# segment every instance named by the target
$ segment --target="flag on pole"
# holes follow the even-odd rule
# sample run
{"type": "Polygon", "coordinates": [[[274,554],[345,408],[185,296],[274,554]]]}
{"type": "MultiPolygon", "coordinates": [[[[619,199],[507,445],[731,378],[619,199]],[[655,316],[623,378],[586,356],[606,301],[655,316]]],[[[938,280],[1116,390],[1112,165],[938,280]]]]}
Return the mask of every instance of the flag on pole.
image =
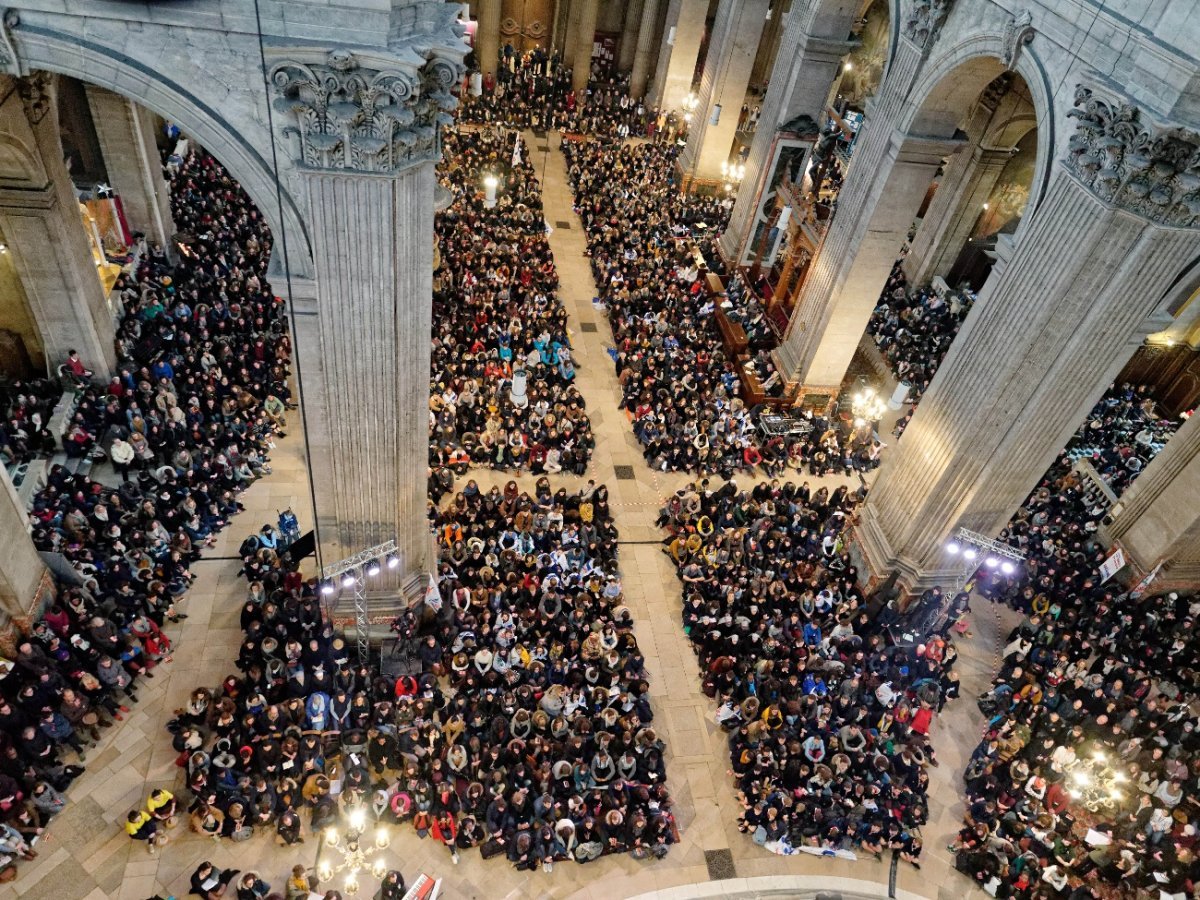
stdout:
{"type": "Polygon", "coordinates": [[[514,147],[511,164],[514,168],[520,165],[522,158],[521,149],[522,145],[519,132],[513,130],[514,147]]]}
{"type": "Polygon", "coordinates": [[[441,595],[434,576],[430,573],[428,586],[424,598],[425,605],[430,609],[436,612],[441,610],[443,602],[441,595]]]}

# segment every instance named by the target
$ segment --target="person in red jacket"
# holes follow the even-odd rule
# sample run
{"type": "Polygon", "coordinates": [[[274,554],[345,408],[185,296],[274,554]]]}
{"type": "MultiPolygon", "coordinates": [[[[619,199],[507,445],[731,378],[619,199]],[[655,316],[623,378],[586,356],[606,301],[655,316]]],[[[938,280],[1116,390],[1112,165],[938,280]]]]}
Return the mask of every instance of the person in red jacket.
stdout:
{"type": "Polygon", "coordinates": [[[444,844],[450,851],[454,864],[458,865],[459,857],[456,843],[457,831],[456,825],[453,815],[446,810],[435,817],[431,832],[434,839],[444,844]]]}

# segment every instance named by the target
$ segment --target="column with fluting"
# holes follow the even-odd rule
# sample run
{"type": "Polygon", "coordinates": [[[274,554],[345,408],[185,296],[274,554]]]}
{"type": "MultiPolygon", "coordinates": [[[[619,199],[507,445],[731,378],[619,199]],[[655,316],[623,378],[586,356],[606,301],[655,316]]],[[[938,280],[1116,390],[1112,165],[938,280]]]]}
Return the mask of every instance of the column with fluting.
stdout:
{"type": "Polygon", "coordinates": [[[428,452],[428,407],[432,281],[432,247],[434,174],[432,162],[423,162],[395,174],[314,172],[303,175],[312,217],[325,404],[325,420],[332,463],[329,495],[320,496],[320,480],[314,481],[322,526],[323,557],[325,564],[394,538],[400,550],[402,575],[417,579],[428,569],[428,525],[425,519],[427,484],[425,462],[428,452]]]}
{"type": "Polygon", "coordinates": [[[84,365],[106,381],[116,369],[114,316],[109,308],[75,190],[65,164],[59,136],[53,78],[43,72],[8,83],[9,89],[0,103],[0,126],[24,152],[19,170],[5,172],[5,184],[0,189],[0,227],[29,302],[31,314],[41,336],[47,362],[52,369],[66,361],[69,349],[77,350],[84,365]]]}
{"type": "Polygon", "coordinates": [[[1109,538],[1121,546],[1127,558],[1141,572],[1148,572],[1161,562],[1170,582],[1200,576],[1196,564],[1200,559],[1200,506],[1195,501],[1200,495],[1200,415],[1192,415],[1168,441],[1166,445],[1124,493],[1112,511],[1112,520],[1105,530],[1109,538]]]}
{"type": "Polygon", "coordinates": [[[787,378],[812,387],[812,393],[835,394],[905,237],[940,161],[929,154],[954,152],[953,127],[943,134],[911,139],[895,131],[925,53],[925,46],[903,37],[895,47],[889,69],[877,95],[868,103],[831,224],[806,274],[785,337],[775,352],[776,363],[787,378]],[[907,145],[908,174],[917,181],[901,181],[890,171],[907,145]]]}
{"type": "Polygon", "coordinates": [[[500,25],[501,21],[501,0],[479,0],[478,9],[478,22],[475,41],[476,60],[480,71],[484,76],[490,75],[495,76],[498,64],[498,58],[501,45],[500,25]]]}
{"type": "Polygon", "coordinates": [[[648,96],[649,105],[668,112],[681,112],[683,101],[691,91],[705,32],[708,0],[670,0],[667,10],[663,37],[655,70],[655,80],[648,96]]]}
{"type": "Polygon", "coordinates": [[[750,75],[764,26],[769,0],[721,0],[714,25],[699,94],[699,102],[679,164],[686,178],[717,181],[722,177],[722,164],[729,161],[741,108],[744,103],[750,75]]]}
{"type": "Polygon", "coordinates": [[[784,18],[779,46],[757,128],[746,161],[746,171],[726,230],[721,237],[721,250],[729,260],[741,256],[758,219],[769,216],[773,196],[765,196],[774,173],[768,169],[776,134],[780,126],[802,115],[808,116],[817,128],[823,122],[826,105],[845,56],[855,45],[848,39],[857,7],[850,4],[824,10],[818,18],[819,6],[796,1],[784,18]]]}
{"type": "MultiPolygon", "coordinates": [[[[617,67],[620,72],[631,72],[638,43],[638,38],[645,19],[645,0],[629,0],[622,11],[624,16],[623,25],[618,51],[617,67]]],[[[654,18],[658,14],[655,9],[654,18]]]]}
{"type": "Polygon", "coordinates": [[[913,591],[952,580],[956,567],[944,551],[945,540],[959,526],[994,537],[999,533],[1143,339],[1164,326],[1163,297],[1200,251],[1200,229],[1146,220],[1137,201],[1102,199],[1063,165],[1056,163],[1045,195],[1019,235],[1009,260],[995,268],[897,446],[889,449],[861,516],[857,537],[863,563],[874,578],[897,570],[904,585],[913,591]]]}
{"type": "Polygon", "coordinates": [[[599,0],[577,0],[576,4],[580,7],[572,72],[572,88],[578,94],[586,90],[590,78],[592,53],[594,48],[599,0]]]}
{"type": "MultiPolygon", "coordinates": [[[[943,159],[960,146],[952,139],[916,138],[893,131],[887,152],[858,184],[858,189],[866,190],[868,203],[858,223],[859,230],[840,258],[830,260],[828,246],[822,249],[813,265],[838,268],[837,285],[827,301],[812,303],[815,292],[808,290],[817,271],[809,274],[784,339],[775,352],[784,372],[799,373],[805,394],[835,397],[911,224],[943,159]]],[[[878,120],[870,135],[871,141],[883,138],[878,120]]]]}
{"type": "Polygon", "coordinates": [[[922,286],[935,277],[948,275],[1014,152],[1014,148],[993,148],[978,144],[958,154],[948,164],[902,267],[910,284],[922,286]]]}
{"type": "Polygon", "coordinates": [[[410,597],[421,590],[434,563],[427,511],[428,414],[432,296],[435,161],[440,154],[439,129],[449,122],[457,102],[452,93],[465,71],[456,57],[436,56],[419,68],[400,62],[381,70],[330,52],[323,63],[287,58],[273,66],[270,77],[281,118],[275,125],[297,151],[296,186],[307,212],[316,281],[293,287],[305,422],[315,465],[312,476],[321,562],[326,566],[394,538],[400,565],[383,573],[388,589],[410,597]],[[369,127],[391,139],[359,141],[360,129],[369,127]]]}
{"type": "Polygon", "coordinates": [[[656,32],[660,0],[645,0],[642,12],[641,26],[638,32],[630,83],[630,95],[635,98],[641,98],[645,93],[649,75],[649,66],[653,59],[654,41],[656,32]]]}
{"type": "Polygon", "coordinates": [[[130,229],[146,234],[149,239],[167,248],[174,231],[170,202],[169,187],[163,173],[155,137],[154,117],[151,112],[130,99],[90,84],[85,84],[85,91],[103,156],[109,183],[118,198],[130,229]]]}

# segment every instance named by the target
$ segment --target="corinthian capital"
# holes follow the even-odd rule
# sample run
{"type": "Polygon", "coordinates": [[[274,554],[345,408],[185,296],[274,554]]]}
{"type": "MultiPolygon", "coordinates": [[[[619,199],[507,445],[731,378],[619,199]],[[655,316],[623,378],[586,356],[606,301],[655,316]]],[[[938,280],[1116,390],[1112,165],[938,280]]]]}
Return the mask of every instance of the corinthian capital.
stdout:
{"type": "Polygon", "coordinates": [[[302,168],[385,173],[396,172],[420,162],[439,157],[439,126],[452,123],[457,101],[453,94],[461,76],[462,63],[450,55],[437,55],[427,60],[416,53],[399,54],[389,65],[376,65],[346,50],[332,50],[321,61],[286,59],[275,64],[270,71],[274,109],[288,118],[283,133],[297,136],[299,144],[298,161],[302,168]]]}
{"type": "Polygon", "coordinates": [[[1077,121],[1063,164],[1072,175],[1105,203],[1125,209],[1151,221],[1170,226],[1200,228],[1200,135],[1188,128],[1143,124],[1141,109],[1122,99],[1105,100],[1083,85],[1077,85],[1073,109],[1066,114],[1077,121]]]}

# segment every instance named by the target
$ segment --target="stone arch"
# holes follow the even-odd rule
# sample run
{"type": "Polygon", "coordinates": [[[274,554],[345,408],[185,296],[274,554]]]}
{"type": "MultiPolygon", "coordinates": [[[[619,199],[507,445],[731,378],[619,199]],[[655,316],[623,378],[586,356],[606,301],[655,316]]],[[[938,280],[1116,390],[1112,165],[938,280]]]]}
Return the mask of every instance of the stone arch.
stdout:
{"type": "Polygon", "coordinates": [[[1014,146],[1030,132],[1036,129],[1038,125],[1036,115],[1016,115],[997,126],[988,130],[984,135],[983,143],[988,146],[1001,147],[1014,146]]]}
{"type": "Polygon", "coordinates": [[[1010,69],[1020,75],[1030,92],[1035,112],[1033,126],[1038,129],[1036,170],[1024,221],[1040,206],[1049,182],[1057,137],[1054,92],[1046,69],[1033,46],[1023,46],[1011,67],[1004,63],[1011,50],[996,29],[970,33],[955,41],[936,45],[909,94],[910,101],[907,116],[901,123],[902,130],[920,134],[945,134],[947,127],[954,128],[945,115],[961,115],[993,79],[1010,69]]]}
{"type": "MultiPolygon", "coordinates": [[[[209,100],[176,78],[99,41],[59,32],[45,26],[18,24],[12,28],[22,71],[39,70],[70,76],[82,82],[91,83],[131,99],[166,118],[176,122],[221,162],[252,198],[276,236],[276,247],[282,247],[280,239],[286,229],[291,273],[298,277],[313,277],[312,245],[304,214],[287,188],[287,170],[291,160],[283,147],[280,154],[279,200],[271,151],[271,136],[264,122],[231,122],[209,100]]],[[[263,109],[267,101],[264,88],[263,109]]]]}

